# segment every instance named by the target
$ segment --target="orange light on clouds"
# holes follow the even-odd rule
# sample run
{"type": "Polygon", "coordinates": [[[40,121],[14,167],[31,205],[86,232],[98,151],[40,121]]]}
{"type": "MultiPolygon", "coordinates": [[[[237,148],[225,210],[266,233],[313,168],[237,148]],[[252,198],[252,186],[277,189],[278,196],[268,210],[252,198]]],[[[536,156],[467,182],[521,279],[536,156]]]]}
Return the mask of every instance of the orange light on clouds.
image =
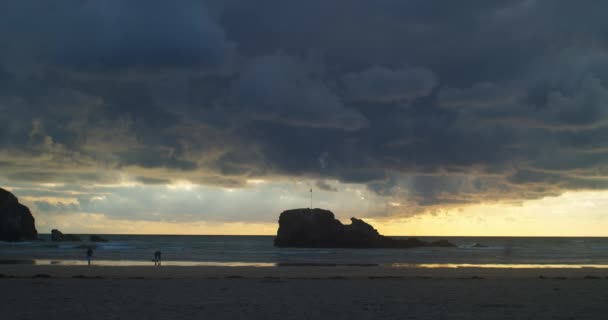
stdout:
{"type": "Polygon", "coordinates": [[[552,197],[524,202],[519,205],[513,204],[485,204],[473,205],[457,209],[443,210],[434,214],[425,214],[409,218],[390,221],[384,221],[369,219],[372,224],[382,233],[387,235],[438,236],[597,236],[608,236],[608,192],[569,192],[557,197],[552,197]]]}
{"type": "MultiPolygon", "coordinates": [[[[560,196],[528,201],[518,204],[481,204],[451,209],[441,209],[431,213],[399,218],[374,218],[373,215],[366,217],[364,208],[360,208],[361,212],[348,212],[336,209],[339,199],[323,201],[322,207],[332,210],[347,224],[345,217],[355,216],[364,218],[383,234],[397,236],[608,236],[608,190],[597,192],[569,192],[560,196]]],[[[230,222],[195,221],[133,220],[107,216],[101,213],[50,213],[34,212],[39,232],[46,233],[55,228],[74,233],[125,234],[254,235],[275,235],[278,225],[276,220],[257,222],[240,221],[230,222]]],[[[42,198],[51,203],[74,204],[75,198],[62,198],[54,199],[46,197],[42,198]]],[[[23,202],[31,206],[37,199],[29,197],[22,197],[23,202]]],[[[398,204],[390,202],[389,208],[398,204]]],[[[179,185],[188,189],[190,185],[179,185]]],[[[277,219],[280,212],[276,212],[277,219]]]]}

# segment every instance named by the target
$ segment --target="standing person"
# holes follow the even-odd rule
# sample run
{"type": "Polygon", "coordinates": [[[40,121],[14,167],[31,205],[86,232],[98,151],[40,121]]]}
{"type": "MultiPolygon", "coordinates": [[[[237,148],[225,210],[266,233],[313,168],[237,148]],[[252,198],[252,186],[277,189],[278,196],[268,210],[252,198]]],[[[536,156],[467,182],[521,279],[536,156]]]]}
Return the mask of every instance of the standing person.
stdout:
{"type": "Polygon", "coordinates": [[[87,259],[89,267],[91,264],[91,260],[93,255],[93,251],[91,247],[89,247],[86,253],[87,255],[87,259]]]}
{"type": "Polygon", "coordinates": [[[161,256],[161,252],[162,251],[158,250],[154,253],[154,256],[155,266],[160,266],[161,264],[162,259],[161,256]]]}

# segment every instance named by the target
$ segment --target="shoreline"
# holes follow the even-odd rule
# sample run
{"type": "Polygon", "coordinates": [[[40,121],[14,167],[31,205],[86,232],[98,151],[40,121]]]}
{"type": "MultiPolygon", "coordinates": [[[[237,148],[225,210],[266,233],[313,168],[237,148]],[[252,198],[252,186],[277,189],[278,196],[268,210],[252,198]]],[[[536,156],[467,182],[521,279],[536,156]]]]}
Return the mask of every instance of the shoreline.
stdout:
{"type": "MultiPolygon", "coordinates": [[[[506,270],[517,269],[608,269],[608,264],[547,264],[531,263],[527,264],[521,263],[389,263],[385,264],[379,263],[352,263],[330,262],[259,262],[237,261],[207,261],[185,260],[164,260],[161,267],[225,267],[229,268],[240,267],[270,268],[293,267],[309,267],[313,268],[322,267],[369,267],[419,269],[463,269],[467,268],[488,269],[502,269],[506,270]]],[[[77,266],[88,266],[87,260],[69,259],[49,259],[5,258],[0,260],[0,266],[21,265],[46,266],[72,267],[77,266]]],[[[92,266],[105,267],[156,267],[153,260],[94,260],[92,262],[92,266]]]]}
{"type": "Polygon", "coordinates": [[[211,278],[234,277],[249,279],[271,278],[328,279],[338,278],[345,279],[406,279],[416,278],[441,279],[536,279],[540,280],[558,278],[562,280],[569,279],[588,279],[605,280],[608,285],[608,269],[598,268],[485,268],[471,267],[449,268],[440,267],[432,268],[391,267],[383,266],[296,266],[259,267],[253,266],[158,266],[109,266],[93,265],[89,266],[73,265],[0,265],[0,274],[5,278],[34,278],[38,277],[66,279],[78,276],[123,279],[134,277],[140,277],[148,279],[206,279],[211,278]]]}

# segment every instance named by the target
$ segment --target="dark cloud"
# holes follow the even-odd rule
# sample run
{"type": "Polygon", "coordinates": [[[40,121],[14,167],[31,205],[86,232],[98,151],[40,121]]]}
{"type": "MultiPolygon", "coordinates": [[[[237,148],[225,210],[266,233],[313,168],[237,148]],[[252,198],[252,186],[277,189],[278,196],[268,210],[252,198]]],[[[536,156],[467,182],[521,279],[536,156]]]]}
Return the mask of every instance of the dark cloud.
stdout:
{"type": "Polygon", "coordinates": [[[416,98],[429,95],[437,83],[437,79],[433,72],[427,69],[421,68],[414,68],[393,70],[383,67],[375,66],[366,70],[355,73],[348,73],[341,78],[345,89],[346,96],[354,100],[386,102],[397,102],[402,101],[407,102],[416,98]]]}
{"type": "Polygon", "coordinates": [[[137,176],[139,177],[135,177],[135,180],[142,183],[152,185],[163,185],[170,184],[172,180],[166,179],[151,177],[137,176]]]}
{"type": "Polygon", "coordinates": [[[73,212],[78,212],[81,210],[80,206],[74,203],[52,203],[44,201],[35,201],[34,203],[37,209],[38,210],[44,212],[60,213],[73,212]]]}
{"type": "Polygon", "coordinates": [[[326,181],[322,180],[320,180],[315,183],[315,186],[319,189],[326,191],[336,192],[339,191],[338,188],[337,188],[326,181]]]}
{"type": "Polygon", "coordinates": [[[556,129],[577,129],[604,126],[608,124],[608,89],[602,85],[601,80],[595,76],[586,76],[578,86],[569,93],[565,93],[561,91],[553,91],[547,94],[547,99],[546,108],[542,110],[540,116],[543,124],[551,125],[556,127],[556,129]]]}
{"type": "Polygon", "coordinates": [[[230,54],[231,46],[227,43],[222,30],[209,16],[206,7],[199,1],[186,1],[179,6],[171,5],[163,1],[89,1],[82,5],[75,13],[76,18],[67,26],[77,30],[68,44],[64,45],[58,55],[61,62],[78,67],[111,68],[125,68],[194,67],[221,64],[230,54]]]}
{"type": "MultiPolygon", "coordinates": [[[[319,189],[333,190],[325,181],[362,184],[384,198],[407,204],[415,211],[435,206],[538,198],[571,190],[606,189],[608,76],[606,4],[597,0],[580,2],[539,0],[464,1],[382,0],[291,1],[269,0],[186,1],[177,6],[158,1],[66,1],[56,5],[41,1],[7,1],[0,4],[0,42],[0,175],[12,182],[120,183],[123,174],[140,183],[154,185],[180,181],[243,188],[249,179],[282,179],[293,177],[315,180],[319,189]]],[[[128,212],[101,207],[94,211],[128,212]]]]}
{"type": "Polygon", "coordinates": [[[442,88],[438,96],[438,102],[439,106],[447,108],[482,108],[505,107],[512,107],[517,101],[517,100],[522,98],[520,93],[511,91],[507,89],[497,86],[491,83],[484,82],[475,84],[470,88],[463,89],[447,88],[442,88]]]}
{"type": "Polygon", "coordinates": [[[327,128],[341,128],[351,130],[359,129],[367,125],[366,119],[356,111],[346,107],[340,97],[335,94],[324,82],[322,70],[315,70],[316,66],[282,54],[275,54],[255,58],[249,64],[245,66],[233,88],[233,94],[237,107],[245,110],[247,118],[265,120],[299,126],[327,128]]]}
{"type": "Polygon", "coordinates": [[[225,39],[223,29],[211,18],[207,6],[200,0],[185,0],[180,6],[170,5],[163,1],[91,1],[69,0],[59,3],[49,3],[42,1],[31,1],[27,3],[8,1],[0,7],[9,17],[8,21],[11,25],[11,32],[4,31],[0,34],[12,43],[4,54],[13,56],[21,54],[28,58],[65,67],[78,72],[91,72],[98,75],[117,72],[152,71],[156,73],[159,69],[180,68],[217,67],[230,61],[235,53],[234,45],[225,39]]]}

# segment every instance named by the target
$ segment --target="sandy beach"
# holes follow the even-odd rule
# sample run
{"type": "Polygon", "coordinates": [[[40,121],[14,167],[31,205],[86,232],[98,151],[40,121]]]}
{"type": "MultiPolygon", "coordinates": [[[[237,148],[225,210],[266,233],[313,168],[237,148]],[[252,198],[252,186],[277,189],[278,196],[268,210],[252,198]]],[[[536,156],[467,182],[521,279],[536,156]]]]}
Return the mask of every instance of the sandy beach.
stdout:
{"type": "Polygon", "coordinates": [[[133,267],[2,265],[0,283],[0,313],[3,319],[143,319],[429,319],[604,319],[608,309],[608,269],[518,269],[438,268],[433,269],[372,267],[280,267],[262,268],[240,267],[133,267]]]}

